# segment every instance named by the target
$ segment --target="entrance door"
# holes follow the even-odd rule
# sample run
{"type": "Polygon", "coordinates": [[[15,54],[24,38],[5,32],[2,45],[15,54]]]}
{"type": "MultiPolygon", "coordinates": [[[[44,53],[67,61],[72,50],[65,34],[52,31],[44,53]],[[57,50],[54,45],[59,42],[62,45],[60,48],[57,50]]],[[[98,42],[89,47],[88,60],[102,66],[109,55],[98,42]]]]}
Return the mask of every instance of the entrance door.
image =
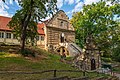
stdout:
{"type": "Polygon", "coordinates": [[[96,68],[96,64],[95,59],[91,59],[91,70],[95,70],[96,68]]]}

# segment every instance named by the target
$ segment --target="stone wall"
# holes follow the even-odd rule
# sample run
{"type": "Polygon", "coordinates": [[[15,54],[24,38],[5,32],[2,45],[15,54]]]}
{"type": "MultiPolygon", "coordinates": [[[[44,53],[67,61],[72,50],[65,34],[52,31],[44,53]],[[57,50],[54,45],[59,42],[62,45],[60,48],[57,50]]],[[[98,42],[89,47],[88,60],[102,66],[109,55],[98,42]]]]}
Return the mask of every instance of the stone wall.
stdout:
{"type": "Polygon", "coordinates": [[[57,44],[61,43],[60,38],[62,33],[64,33],[64,42],[68,41],[69,40],[73,41],[74,43],[75,39],[75,33],[76,32],[72,31],[61,29],[49,27],[47,30],[47,44],[52,45],[59,45],[57,44]]]}

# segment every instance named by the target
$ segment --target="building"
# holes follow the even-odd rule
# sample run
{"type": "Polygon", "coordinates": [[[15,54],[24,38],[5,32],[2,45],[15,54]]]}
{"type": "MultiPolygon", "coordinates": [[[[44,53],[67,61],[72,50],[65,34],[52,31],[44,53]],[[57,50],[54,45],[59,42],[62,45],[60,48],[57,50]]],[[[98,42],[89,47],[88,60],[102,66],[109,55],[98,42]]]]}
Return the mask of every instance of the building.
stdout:
{"type": "MultiPolygon", "coordinates": [[[[69,19],[65,13],[65,12],[61,10],[59,11],[50,19],[42,23],[38,23],[37,28],[38,28],[38,32],[39,34],[36,42],[37,46],[46,50],[53,51],[54,51],[62,55],[63,53],[67,56],[75,56],[75,55],[80,53],[81,51],[81,49],[74,43],[75,41],[75,32],[73,26],[70,24],[69,19]]],[[[20,41],[16,39],[13,33],[12,32],[12,31],[7,25],[11,19],[11,18],[0,16],[0,42],[2,42],[12,44],[20,44],[20,41]]]]}
{"type": "MultiPolygon", "coordinates": [[[[100,54],[98,52],[94,51],[98,49],[94,48],[91,47],[94,46],[92,42],[91,42],[86,45],[90,46],[89,45],[91,46],[86,48],[88,49],[84,54],[82,51],[75,43],[75,31],[72,25],[70,24],[69,19],[65,13],[65,12],[61,10],[59,11],[50,19],[42,23],[38,23],[37,28],[39,29],[37,30],[39,35],[38,36],[36,40],[37,40],[35,44],[39,47],[46,50],[50,51],[55,52],[61,55],[65,54],[67,56],[77,56],[75,55],[79,54],[78,57],[79,55],[79,60],[82,65],[81,64],[81,69],[85,69],[84,68],[87,70],[91,70],[89,69],[93,70],[100,67],[100,54]],[[96,49],[93,51],[90,50],[94,50],[92,49],[96,49]],[[97,53],[99,54],[96,54],[97,53]]],[[[16,39],[13,33],[12,32],[12,31],[7,25],[11,19],[11,18],[0,16],[0,42],[12,44],[20,44],[20,41],[16,39]]],[[[90,39],[89,41],[91,41],[90,39]]]]}

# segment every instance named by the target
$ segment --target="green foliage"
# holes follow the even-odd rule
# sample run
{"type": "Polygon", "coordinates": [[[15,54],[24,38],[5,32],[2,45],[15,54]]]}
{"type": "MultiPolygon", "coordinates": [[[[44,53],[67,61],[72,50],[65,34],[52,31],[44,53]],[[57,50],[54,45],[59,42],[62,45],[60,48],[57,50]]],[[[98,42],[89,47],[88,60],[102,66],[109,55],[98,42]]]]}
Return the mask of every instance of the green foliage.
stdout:
{"type": "MultiPolygon", "coordinates": [[[[113,68],[113,71],[119,73],[120,73],[120,63],[117,64],[118,66],[113,68]]],[[[116,62],[114,63],[116,64],[116,62]]]]}
{"type": "Polygon", "coordinates": [[[120,12],[120,4],[118,3],[116,3],[110,6],[106,5],[107,2],[105,1],[100,1],[97,3],[93,3],[90,5],[84,5],[83,10],[79,12],[74,13],[72,19],[71,18],[71,23],[72,23],[76,31],[76,37],[77,41],[82,48],[84,48],[86,45],[86,40],[91,34],[93,37],[95,42],[99,48],[103,51],[104,51],[104,54],[109,54],[107,55],[111,54],[114,43],[118,42],[118,32],[117,34],[118,26],[118,22],[116,21],[117,17],[119,20],[120,16],[119,18],[120,12]],[[114,20],[116,14],[117,16],[116,20],[115,18],[114,20]]]}
{"type": "Polygon", "coordinates": [[[25,45],[25,41],[31,40],[33,44],[35,42],[33,42],[37,34],[38,34],[37,31],[37,26],[38,22],[39,22],[44,18],[45,18],[51,14],[52,14],[57,11],[57,5],[56,7],[57,0],[20,0],[18,1],[21,8],[16,13],[12,18],[12,20],[10,21],[8,26],[12,29],[13,29],[13,31],[16,36],[21,42],[21,46],[22,44],[21,50],[24,50],[25,45]]]}
{"type": "Polygon", "coordinates": [[[119,61],[120,63],[120,46],[118,44],[117,47],[113,49],[113,54],[112,58],[116,61],[119,61]]]}
{"type": "MultiPolygon", "coordinates": [[[[21,22],[23,19],[24,13],[23,15],[21,9],[20,11],[16,11],[18,12],[13,16],[11,21],[10,21],[8,25],[11,29],[12,27],[13,33],[14,33],[16,38],[17,38],[19,41],[22,34],[21,30],[22,32],[22,26],[21,28],[22,23],[21,22]]],[[[30,20],[30,21],[27,28],[26,35],[26,41],[29,39],[34,39],[37,35],[38,34],[37,31],[37,22],[36,22],[32,20],[30,20]]]]}
{"type": "Polygon", "coordinates": [[[102,60],[105,62],[111,62],[113,60],[110,58],[102,57],[102,60]]]}
{"type": "Polygon", "coordinates": [[[30,49],[26,49],[22,52],[21,52],[23,56],[29,56],[32,55],[30,56],[35,57],[35,53],[29,50],[30,49]]]}

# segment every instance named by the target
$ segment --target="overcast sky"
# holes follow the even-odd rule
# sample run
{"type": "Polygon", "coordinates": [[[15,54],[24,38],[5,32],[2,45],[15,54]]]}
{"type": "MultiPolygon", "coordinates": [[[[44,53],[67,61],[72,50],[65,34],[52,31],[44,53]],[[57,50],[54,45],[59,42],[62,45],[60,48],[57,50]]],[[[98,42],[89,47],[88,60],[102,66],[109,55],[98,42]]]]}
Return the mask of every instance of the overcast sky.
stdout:
{"type": "MultiPolygon", "coordinates": [[[[59,9],[65,11],[65,12],[68,16],[70,19],[72,17],[72,13],[75,12],[82,10],[83,5],[86,4],[92,4],[90,3],[101,1],[99,0],[58,0],[57,5],[59,9]]],[[[0,15],[3,16],[12,17],[15,13],[17,9],[18,11],[19,7],[17,0],[13,1],[14,0],[6,0],[6,3],[3,3],[2,0],[0,0],[0,15]]]]}

